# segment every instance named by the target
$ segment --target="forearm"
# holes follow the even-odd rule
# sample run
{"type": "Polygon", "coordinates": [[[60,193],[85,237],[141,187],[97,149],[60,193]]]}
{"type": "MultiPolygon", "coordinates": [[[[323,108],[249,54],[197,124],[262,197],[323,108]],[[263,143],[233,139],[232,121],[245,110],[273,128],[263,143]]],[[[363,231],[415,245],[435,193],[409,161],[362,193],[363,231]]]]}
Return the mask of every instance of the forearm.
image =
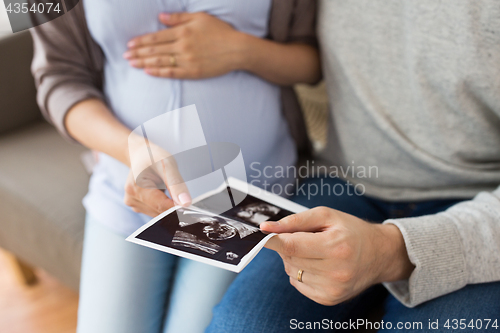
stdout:
{"type": "Polygon", "coordinates": [[[130,166],[128,150],[128,138],[131,131],[116,119],[103,102],[97,99],[89,99],[81,102],[72,107],[68,112],[65,119],[65,126],[71,136],[79,142],[88,148],[102,152],[118,160],[128,166],[130,166]]]}
{"type": "Polygon", "coordinates": [[[321,77],[321,72],[319,54],[318,50],[310,45],[294,43],[288,44],[283,44],[242,33],[238,33],[236,39],[239,50],[237,62],[239,69],[246,70],[255,74],[269,81],[279,85],[291,85],[299,83],[307,83],[312,84],[317,82],[321,77]]]}

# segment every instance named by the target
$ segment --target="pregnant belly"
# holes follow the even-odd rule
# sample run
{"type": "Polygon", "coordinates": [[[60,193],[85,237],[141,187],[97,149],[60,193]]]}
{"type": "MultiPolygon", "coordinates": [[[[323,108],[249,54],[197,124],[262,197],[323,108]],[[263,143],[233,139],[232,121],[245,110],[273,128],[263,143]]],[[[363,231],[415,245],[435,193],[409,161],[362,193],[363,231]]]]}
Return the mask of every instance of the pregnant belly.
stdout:
{"type": "MultiPolygon", "coordinates": [[[[220,77],[202,80],[177,81],[148,77],[139,70],[118,79],[112,75],[106,77],[106,93],[110,106],[120,120],[130,128],[133,129],[153,118],[171,110],[172,101],[178,100],[180,107],[195,104],[197,109],[205,137],[207,142],[231,142],[237,144],[241,149],[249,181],[260,179],[256,184],[280,182],[284,179],[264,178],[264,168],[293,165],[296,160],[295,146],[281,111],[280,92],[278,87],[245,72],[233,72],[220,77]]],[[[110,159],[102,159],[102,172],[107,173],[106,177],[116,190],[122,190],[129,169],[110,159]]]]}
{"type": "Polygon", "coordinates": [[[263,161],[283,143],[282,149],[290,150],[288,127],[281,113],[280,92],[278,87],[246,72],[238,71],[214,78],[199,80],[187,80],[181,81],[150,77],[135,69],[129,70],[125,73],[108,69],[106,73],[106,93],[111,108],[122,122],[132,129],[157,116],[179,107],[195,104],[197,109],[207,142],[223,141],[235,143],[241,147],[245,161],[263,161]]]}
{"type": "Polygon", "coordinates": [[[274,149],[278,140],[283,140],[284,136],[288,134],[287,127],[281,113],[280,92],[278,87],[245,72],[233,72],[224,76],[207,80],[191,81],[183,81],[182,86],[182,103],[186,105],[195,104],[197,108],[205,134],[208,141],[228,141],[238,144],[242,149],[245,159],[254,160],[260,160],[262,155],[267,155],[269,149],[274,149]]]}

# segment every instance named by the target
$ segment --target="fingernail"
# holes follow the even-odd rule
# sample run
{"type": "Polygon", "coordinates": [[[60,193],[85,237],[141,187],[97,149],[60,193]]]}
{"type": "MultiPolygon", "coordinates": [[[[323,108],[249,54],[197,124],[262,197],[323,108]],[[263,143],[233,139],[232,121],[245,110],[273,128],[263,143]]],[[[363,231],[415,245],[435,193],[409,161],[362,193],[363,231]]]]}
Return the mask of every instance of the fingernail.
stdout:
{"type": "Polygon", "coordinates": [[[161,13],[160,15],[160,19],[163,20],[167,21],[169,20],[171,15],[168,13],[161,13]]]}
{"type": "Polygon", "coordinates": [[[137,67],[139,66],[139,62],[136,60],[133,60],[129,61],[129,64],[133,67],[137,67]]]}
{"type": "Polygon", "coordinates": [[[132,57],[132,52],[128,51],[124,53],[123,56],[125,59],[131,59],[132,57]]]}
{"type": "Polygon", "coordinates": [[[136,42],[132,40],[127,43],[127,47],[131,48],[136,46],[136,42]]]}
{"type": "Polygon", "coordinates": [[[189,194],[187,193],[181,193],[178,197],[178,199],[181,205],[183,206],[189,204],[191,202],[191,198],[189,194]]]}
{"type": "Polygon", "coordinates": [[[275,227],[280,225],[281,224],[277,221],[265,221],[267,222],[263,222],[261,225],[262,228],[263,224],[266,224],[271,227],[275,227]]]}

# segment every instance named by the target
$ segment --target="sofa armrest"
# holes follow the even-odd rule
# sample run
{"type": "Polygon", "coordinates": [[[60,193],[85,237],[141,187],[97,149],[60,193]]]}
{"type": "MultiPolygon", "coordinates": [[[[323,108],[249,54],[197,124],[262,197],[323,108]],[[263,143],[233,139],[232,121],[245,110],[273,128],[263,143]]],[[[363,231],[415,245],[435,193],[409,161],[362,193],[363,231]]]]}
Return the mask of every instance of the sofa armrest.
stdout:
{"type": "Polygon", "coordinates": [[[42,117],[36,102],[36,91],[33,78],[30,71],[30,67],[33,55],[33,50],[32,39],[28,31],[17,33],[8,37],[0,39],[0,71],[1,75],[0,82],[0,133],[13,129],[42,118],[42,117]]]}

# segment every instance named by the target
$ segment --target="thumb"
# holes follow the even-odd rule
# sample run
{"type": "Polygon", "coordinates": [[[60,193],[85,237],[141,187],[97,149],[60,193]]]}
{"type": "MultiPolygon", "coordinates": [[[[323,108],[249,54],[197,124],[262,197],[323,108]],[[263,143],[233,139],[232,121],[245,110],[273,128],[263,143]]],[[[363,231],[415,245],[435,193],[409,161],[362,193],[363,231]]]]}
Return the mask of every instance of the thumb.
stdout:
{"type": "Polygon", "coordinates": [[[162,13],[159,15],[159,19],[162,24],[169,26],[173,26],[181,24],[188,22],[191,18],[191,13],[179,12],[181,13],[162,13]]]}
{"type": "Polygon", "coordinates": [[[163,178],[166,186],[172,198],[176,204],[180,205],[185,207],[190,205],[192,200],[187,187],[179,171],[174,157],[171,156],[160,161],[161,169],[163,178]]]}
{"type": "Polygon", "coordinates": [[[261,230],[272,233],[283,233],[306,232],[315,232],[324,230],[330,223],[336,211],[326,207],[317,207],[306,211],[288,216],[276,222],[263,222],[260,226],[261,230]]]}

